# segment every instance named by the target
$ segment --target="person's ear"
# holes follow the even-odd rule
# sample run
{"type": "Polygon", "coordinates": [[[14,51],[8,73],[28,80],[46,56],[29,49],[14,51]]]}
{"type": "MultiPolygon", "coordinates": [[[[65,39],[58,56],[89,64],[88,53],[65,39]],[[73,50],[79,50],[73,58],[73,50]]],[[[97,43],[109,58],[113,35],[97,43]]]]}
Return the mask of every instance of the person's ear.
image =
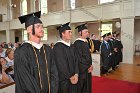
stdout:
{"type": "Polygon", "coordinates": [[[28,27],[27,28],[27,33],[30,34],[32,33],[32,25],[28,27]]]}

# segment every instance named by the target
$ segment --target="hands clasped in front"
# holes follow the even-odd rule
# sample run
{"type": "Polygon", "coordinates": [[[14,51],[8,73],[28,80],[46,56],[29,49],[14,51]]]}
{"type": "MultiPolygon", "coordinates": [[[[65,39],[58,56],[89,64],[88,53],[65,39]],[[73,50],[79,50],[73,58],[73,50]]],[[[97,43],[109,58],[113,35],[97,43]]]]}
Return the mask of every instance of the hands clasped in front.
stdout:
{"type": "Polygon", "coordinates": [[[76,74],[70,78],[70,82],[73,84],[77,84],[78,80],[78,76],[76,74]]]}

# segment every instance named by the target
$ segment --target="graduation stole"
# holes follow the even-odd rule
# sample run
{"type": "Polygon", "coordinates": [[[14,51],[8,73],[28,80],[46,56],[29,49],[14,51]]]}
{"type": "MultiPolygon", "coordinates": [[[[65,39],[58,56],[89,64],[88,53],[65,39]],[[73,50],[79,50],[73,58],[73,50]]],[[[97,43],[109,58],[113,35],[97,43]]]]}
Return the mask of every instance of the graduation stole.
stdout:
{"type": "Polygon", "coordinates": [[[92,40],[90,39],[89,38],[89,43],[91,48],[90,51],[92,54],[94,50],[94,45],[92,40]]]}
{"type": "MultiPolygon", "coordinates": [[[[46,56],[46,52],[44,48],[44,44],[43,46],[44,54],[45,55],[46,67],[47,74],[48,82],[49,93],[51,93],[50,90],[50,82],[48,68],[48,64],[46,56]]],[[[40,84],[41,90],[42,88],[42,83],[40,71],[40,65],[39,67],[38,57],[36,52],[35,49],[32,44],[31,44],[33,48],[35,55],[37,60],[36,60],[38,67],[38,73],[39,71],[38,75],[39,73],[40,84]]]]}

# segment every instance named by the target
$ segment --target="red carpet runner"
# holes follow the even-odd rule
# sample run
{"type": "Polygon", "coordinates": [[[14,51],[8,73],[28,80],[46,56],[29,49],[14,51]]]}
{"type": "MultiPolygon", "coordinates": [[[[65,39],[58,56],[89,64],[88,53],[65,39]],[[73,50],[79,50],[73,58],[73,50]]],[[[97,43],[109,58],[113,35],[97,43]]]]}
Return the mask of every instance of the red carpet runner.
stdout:
{"type": "Polygon", "coordinates": [[[125,81],[110,79],[102,77],[98,77],[94,76],[92,78],[92,93],[140,93],[140,84],[132,83],[125,81]]]}

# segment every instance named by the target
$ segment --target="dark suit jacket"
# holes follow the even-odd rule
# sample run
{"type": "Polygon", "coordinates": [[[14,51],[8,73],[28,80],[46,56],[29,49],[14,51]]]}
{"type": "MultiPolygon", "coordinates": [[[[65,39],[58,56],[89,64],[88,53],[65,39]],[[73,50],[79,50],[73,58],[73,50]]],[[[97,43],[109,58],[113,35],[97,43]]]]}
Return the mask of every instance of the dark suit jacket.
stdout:
{"type": "MultiPolygon", "coordinates": [[[[111,60],[110,53],[111,53],[111,49],[110,49],[110,46],[108,46],[108,49],[106,43],[103,41],[101,45],[101,58],[102,58],[102,63],[103,63],[103,66],[105,69],[108,70],[110,67],[112,65],[110,64],[110,60],[111,60]]],[[[108,45],[109,45],[109,44],[108,45]]]]}

